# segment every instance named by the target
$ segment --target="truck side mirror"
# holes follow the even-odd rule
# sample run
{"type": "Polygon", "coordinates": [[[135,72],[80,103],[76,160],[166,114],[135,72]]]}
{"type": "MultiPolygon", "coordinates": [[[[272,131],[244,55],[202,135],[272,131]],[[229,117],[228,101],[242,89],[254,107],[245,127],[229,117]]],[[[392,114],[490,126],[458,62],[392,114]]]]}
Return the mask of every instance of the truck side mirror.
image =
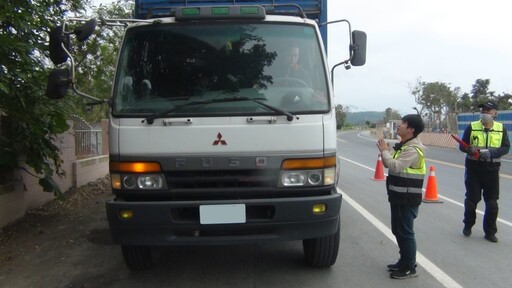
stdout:
{"type": "Polygon", "coordinates": [[[52,62],[56,65],[62,64],[68,60],[68,53],[63,49],[62,44],[69,50],[69,34],[63,34],[63,25],[51,28],[49,35],[49,48],[50,58],[52,62]]]}
{"type": "Polygon", "coordinates": [[[77,27],[73,30],[73,32],[76,36],[78,41],[80,42],[84,42],[85,41],[91,36],[95,29],[97,24],[96,19],[92,18],[86,22],[82,25],[77,27]]]}
{"type": "MultiPolygon", "coordinates": [[[[63,25],[52,28],[49,34],[50,41],[49,46],[50,58],[53,63],[57,65],[64,63],[68,60],[69,56],[62,46],[64,44],[65,49],[69,51],[70,39],[70,33],[63,30],[63,25]]],[[[79,42],[84,42],[91,36],[95,29],[97,24],[96,19],[93,18],[89,20],[82,25],[75,28],[72,33],[74,34],[79,42]]]]}
{"type": "Polygon", "coordinates": [[[62,99],[66,95],[68,90],[71,83],[70,70],[66,68],[62,69],[56,69],[51,71],[48,78],[47,87],[45,95],[51,99],[62,99]]]}
{"type": "Polygon", "coordinates": [[[355,30],[353,31],[352,32],[352,44],[350,48],[352,55],[352,57],[350,61],[352,66],[362,66],[365,64],[366,60],[366,47],[367,37],[366,33],[362,31],[355,30]]]}

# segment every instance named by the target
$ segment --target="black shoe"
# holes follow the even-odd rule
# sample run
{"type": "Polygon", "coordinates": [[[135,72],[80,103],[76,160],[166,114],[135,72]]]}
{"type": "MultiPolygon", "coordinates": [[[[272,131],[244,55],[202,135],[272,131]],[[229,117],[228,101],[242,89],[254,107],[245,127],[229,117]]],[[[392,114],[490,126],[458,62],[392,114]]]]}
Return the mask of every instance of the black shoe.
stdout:
{"type": "Polygon", "coordinates": [[[464,228],[462,232],[464,236],[469,237],[472,233],[471,228],[469,227],[464,227],[464,228]]]}
{"type": "Polygon", "coordinates": [[[401,268],[400,270],[394,271],[390,273],[390,277],[394,279],[401,279],[414,278],[418,276],[415,269],[405,268],[401,268]]]}
{"type": "Polygon", "coordinates": [[[401,267],[402,269],[402,264],[399,260],[397,263],[393,264],[388,264],[387,267],[388,271],[396,271],[400,270],[401,267]]]}
{"type": "Polygon", "coordinates": [[[498,242],[498,238],[494,235],[487,235],[487,234],[483,237],[487,240],[491,242],[496,243],[498,242]]]}

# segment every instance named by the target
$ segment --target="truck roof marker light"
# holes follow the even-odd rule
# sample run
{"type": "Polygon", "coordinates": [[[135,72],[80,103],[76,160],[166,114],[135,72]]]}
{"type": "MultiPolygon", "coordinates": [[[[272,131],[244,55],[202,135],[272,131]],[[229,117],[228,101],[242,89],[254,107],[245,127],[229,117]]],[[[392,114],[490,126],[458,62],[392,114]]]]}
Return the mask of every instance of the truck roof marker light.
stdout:
{"type": "Polygon", "coordinates": [[[248,6],[244,7],[240,7],[240,14],[243,15],[257,15],[259,13],[259,9],[258,6],[248,6]]]}
{"type": "Polygon", "coordinates": [[[161,172],[162,170],[160,164],[157,162],[110,162],[110,171],[113,172],[123,172],[142,173],[157,172],[161,172]]]}
{"type": "Polygon", "coordinates": [[[319,169],[331,167],[336,167],[336,156],[320,158],[296,159],[287,159],[282,162],[281,168],[284,169],[319,169]]]}
{"type": "Polygon", "coordinates": [[[229,7],[212,7],[211,10],[211,14],[214,15],[228,15],[230,14],[230,10],[229,7]]]}
{"type": "Polygon", "coordinates": [[[178,21],[205,21],[214,19],[223,20],[231,20],[250,19],[263,20],[266,16],[266,10],[262,6],[254,5],[251,6],[247,5],[231,5],[229,6],[209,6],[187,7],[179,7],[176,9],[175,18],[178,21]]]}
{"type": "Polygon", "coordinates": [[[200,8],[198,7],[193,7],[189,8],[183,8],[182,10],[183,16],[195,16],[200,15],[200,8]]]}

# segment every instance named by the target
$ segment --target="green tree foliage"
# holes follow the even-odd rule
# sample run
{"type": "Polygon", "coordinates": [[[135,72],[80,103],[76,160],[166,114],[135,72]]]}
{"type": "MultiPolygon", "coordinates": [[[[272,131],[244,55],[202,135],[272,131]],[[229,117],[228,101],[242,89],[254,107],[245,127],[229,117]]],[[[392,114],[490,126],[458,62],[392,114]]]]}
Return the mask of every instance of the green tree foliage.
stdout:
{"type": "MultiPolygon", "coordinates": [[[[109,98],[115,71],[118,52],[125,28],[124,26],[106,27],[101,25],[101,19],[129,19],[133,10],[134,0],[118,0],[107,5],[101,4],[100,6],[90,8],[93,12],[91,17],[98,19],[98,27],[92,37],[84,43],[79,43],[73,40],[72,47],[76,48],[75,53],[78,61],[78,65],[76,73],[77,85],[80,91],[99,99],[104,100],[109,98]]],[[[73,95],[68,95],[77,105],[77,113],[89,122],[96,122],[108,117],[108,105],[98,105],[92,106],[87,104],[89,100],[73,95]]]]}
{"type": "Polygon", "coordinates": [[[477,79],[473,85],[470,94],[466,92],[462,93],[460,87],[451,88],[448,84],[440,82],[424,82],[418,80],[416,86],[411,89],[411,92],[415,98],[416,103],[421,104],[421,114],[433,120],[441,118],[441,115],[464,112],[473,112],[478,110],[478,105],[489,100],[493,100],[498,103],[500,110],[508,110],[512,108],[511,99],[512,95],[508,93],[504,93],[498,96],[494,91],[489,91],[490,79],[477,79]],[[423,114],[424,110],[427,113],[423,114]]]}
{"type": "MultiPolygon", "coordinates": [[[[64,100],[54,101],[44,97],[48,72],[54,68],[48,58],[48,34],[51,28],[62,23],[63,18],[68,16],[88,18],[85,13],[92,10],[94,18],[130,18],[133,7],[133,1],[121,0],[87,10],[91,5],[90,0],[7,0],[0,8],[0,82],[0,184],[12,180],[12,170],[23,169],[23,161],[34,171],[44,191],[58,194],[62,193],[52,179],[53,175],[64,177],[56,135],[69,129],[65,119],[71,114],[79,114],[89,121],[94,122],[106,117],[108,109],[107,105],[90,106],[86,105],[88,101],[74,95],[68,95],[64,100]]],[[[124,26],[112,29],[98,29],[99,33],[95,33],[91,40],[84,43],[73,43],[72,46],[78,56],[77,61],[78,65],[76,77],[79,90],[100,99],[108,99],[111,88],[118,48],[124,31],[124,26]]],[[[59,66],[67,67],[67,63],[59,66]]]]}
{"type": "Polygon", "coordinates": [[[436,129],[440,129],[444,127],[451,129],[453,121],[450,121],[450,115],[452,115],[458,111],[460,88],[451,88],[448,84],[440,82],[423,82],[418,80],[416,85],[411,92],[414,96],[417,103],[421,105],[421,110],[420,114],[422,115],[423,119],[427,121],[427,130],[431,124],[432,125],[436,124],[436,129]]]}
{"type": "Polygon", "coordinates": [[[55,174],[62,177],[64,173],[61,167],[59,148],[55,145],[56,135],[67,129],[66,116],[71,108],[68,102],[53,102],[44,96],[49,63],[47,55],[47,37],[49,30],[57,20],[70,11],[83,11],[83,4],[78,0],[63,1],[53,0],[9,0],[1,2],[0,11],[0,82],[0,113],[1,117],[0,152],[0,183],[11,181],[11,172],[23,166],[19,161],[23,159],[26,164],[34,170],[44,191],[60,194],[59,190],[51,178],[55,174]]]}
{"type": "Polygon", "coordinates": [[[468,93],[464,93],[460,98],[458,102],[457,103],[457,107],[456,112],[465,112],[472,111],[473,104],[470,96],[468,93]]]}
{"type": "Polygon", "coordinates": [[[471,91],[471,93],[472,107],[475,108],[481,103],[486,101],[494,97],[494,93],[493,91],[489,91],[490,80],[488,79],[477,79],[473,85],[471,91]]]}
{"type": "Polygon", "coordinates": [[[497,97],[496,96],[496,101],[500,110],[512,110],[512,94],[506,93],[502,93],[504,94],[497,97]]]}
{"type": "Polygon", "coordinates": [[[387,123],[391,120],[399,120],[402,118],[398,111],[391,108],[387,108],[384,112],[385,112],[385,115],[382,122],[387,123]]]}
{"type": "Polygon", "coordinates": [[[459,88],[452,89],[448,84],[440,82],[424,82],[418,81],[412,92],[415,98],[416,102],[422,106],[422,110],[426,110],[431,115],[442,115],[450,112],[455,111],[457,105],[458,99],[459,88]]]}
{"type": "Polygon", "coordinates": [[[340,104],[339,104],[335,106],[336,118],[337,129],[341,129],[344,126],[347,115],[347,112],[349,112],[349,108],[344,106],[340,104]]]}
{"type": "Polygon", "coordinates": [[[489,91],[490,79],[477,79],[473,85],[470,93],[461,93],[460,87],[452,88],[448,84],[440,82],[423,82],[418,80],[416,86],[411,89],[411,92],[415,98],[416,102],[421,105],[420,113],[427,122],[427,129],[436,127],[437,129],[445,128],[450,132],[457,130],[456,123],[456,114],[463,112],[473,112],[478,110],[478,105],[489,100],[493,100],[497,102],[500,110],[508,110],[512,108],[512,95],[505,93],[502,95],[495,95],[495,92],[489,91]]]}
{"type": "Polygon", "coordinates": [[[478,105],[486,101],[491,100],[496,101],[500,110],[511,110],[512,106],[511,100],[512,96],[510,93],[505,93],[498,95],[493,91],[489,91],[489,87],[491,82],[490,79],[477,79],[472,87],[471,94],[471,109],[465,111],[473,111],[478,110],[478,105]]]}

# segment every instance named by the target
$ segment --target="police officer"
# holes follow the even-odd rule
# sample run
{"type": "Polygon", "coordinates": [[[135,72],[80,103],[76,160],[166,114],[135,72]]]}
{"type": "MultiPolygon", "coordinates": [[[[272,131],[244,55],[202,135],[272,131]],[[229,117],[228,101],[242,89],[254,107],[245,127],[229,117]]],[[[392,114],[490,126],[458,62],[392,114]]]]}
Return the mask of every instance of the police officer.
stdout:
{"type": "Polygon", "coordinates": [[[485,206],[485,211],[483,221],[483,229],[487,240],[494,243],[498,242],[496,221],[498,216],[499,182],[499,172],[501,163],[500,158],[508,153],[510,148],[510,143],[507,132],[503,124],[494,120],[497,115],[498,105],[493,101],[488,101],[478,106],[481,110],[480,120],[471,123],[465,130],[462,139],[465,143],[470,144],[469,148],[460,145],[459,149],[467,154],[465,162],[465,184],[466,190],[464,206],[465,206],[463,235],[469,237],[472,232],[471,230],[476,220],[476,208],[483,195],[485,206]]]}

